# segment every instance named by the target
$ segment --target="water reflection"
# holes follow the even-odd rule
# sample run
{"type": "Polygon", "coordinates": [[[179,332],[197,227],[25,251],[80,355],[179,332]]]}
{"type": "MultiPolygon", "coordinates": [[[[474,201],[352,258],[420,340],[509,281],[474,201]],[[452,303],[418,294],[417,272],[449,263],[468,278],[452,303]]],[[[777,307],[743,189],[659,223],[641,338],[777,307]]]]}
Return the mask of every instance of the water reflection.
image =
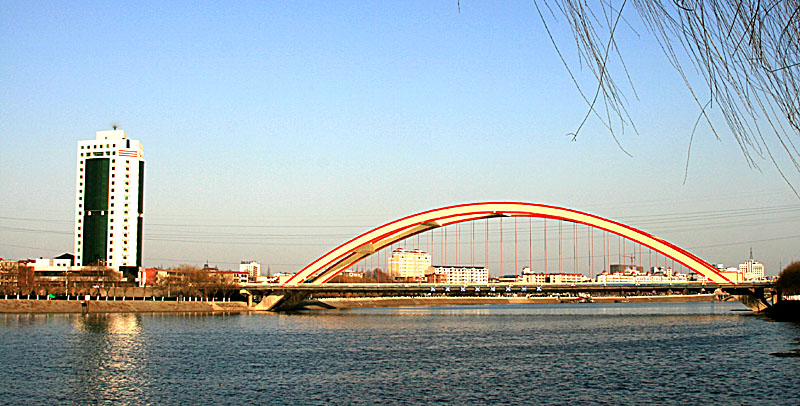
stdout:
{"type": "Polygon", "coordinates": [[[68,379],[69,398],[90,401],[117,401],[127,399],[135,399],[140,389],[139,381],[148,378],[148,371],[145,367],[147,353],[141,338],[142,332],[142,315],[133,313],[116,313],[114,314],[88,314],[76,315],[72,321],[74,329],[69,341],[67,350],[69,366],[72,374],[68,379]]]}
{"type": "Polygon", "coordinates": [[[0,369],[0,402],[96,404],[101,403],[164,404],[233,403],[352,404],[449,402],[463,404],[551,404],[608,402],[625,404],[708,403],[724,404],[759,403],[800,404],[797,394],[784,395],[780,389],[800,386],[796,361],[773,353],[797,354],[800,346],[800,324],[772,323],[734,310],[735,304],[682,304],[666,305],[610,304],[356,309],[345,311],[314,311],[295,314],[214,314],[190,313],[54,315],[0,315],[0,356],[9,367],[0,369]]]}

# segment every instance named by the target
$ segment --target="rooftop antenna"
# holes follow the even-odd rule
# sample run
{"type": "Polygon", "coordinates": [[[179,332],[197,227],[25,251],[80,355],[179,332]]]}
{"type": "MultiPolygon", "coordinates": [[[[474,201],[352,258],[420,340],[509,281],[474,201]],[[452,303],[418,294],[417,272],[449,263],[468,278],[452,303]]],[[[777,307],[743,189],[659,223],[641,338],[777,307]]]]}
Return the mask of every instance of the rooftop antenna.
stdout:
{"type": "Polygon", "coordinates": [[[111,124],[111,126],[113,130],[117,130],[119,127],[119,126],[118,122],[114,121],[111,124]]]}
{"type": "Polygon", "coordinates": [[[752,247],[750,247],[750,260],[754,259],[753,258],[753,254],[752,247]]]}

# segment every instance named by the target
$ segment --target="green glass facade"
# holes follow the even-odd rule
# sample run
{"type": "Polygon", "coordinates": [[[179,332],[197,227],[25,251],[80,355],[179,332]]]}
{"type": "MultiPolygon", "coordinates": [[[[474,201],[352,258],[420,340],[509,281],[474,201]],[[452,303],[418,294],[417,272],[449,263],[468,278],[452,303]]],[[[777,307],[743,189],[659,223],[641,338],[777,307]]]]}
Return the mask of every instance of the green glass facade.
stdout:
{"type": "Polygon", "coordinates": [[[106,158],[86,159],[85,172],[85,192],[83,198],[83,224],[82,243],[83,251],[81,264],[85,266],[107,261],[106,260],[108,220],[109,186],[109,176],[110,160],[106,158]]]}
{"type": "Polygon", "coordinates": [[[110,160],[107,158],[86,159],[84,205],[84,211],[103,210],[108,210],[109,196],[109,178],[110,160]]]}

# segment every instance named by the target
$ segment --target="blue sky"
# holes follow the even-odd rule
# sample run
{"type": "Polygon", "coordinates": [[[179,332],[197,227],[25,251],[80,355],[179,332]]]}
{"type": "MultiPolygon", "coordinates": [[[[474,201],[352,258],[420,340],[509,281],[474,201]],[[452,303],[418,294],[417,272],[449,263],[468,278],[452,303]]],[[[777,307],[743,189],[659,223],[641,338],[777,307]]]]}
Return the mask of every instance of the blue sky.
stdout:
{"type": "MultiPolygon", "coordinates": [[[[71,250],[76,143],[115,123],[144,145],[147,163],[144,264],[168,266],[183,262],[209,262],[228,268],[245,259],[256,259],[278,271],[292,271],[354,234],[393,219],[430,208],[471,201],[512,200],[557,204],[625,221],[689,249],[709,261],[734,265],[746,259],[750,245],[772,274],[796,257],[800,243],[800,204],[768,160],[758,160],[761,170],[750,169],[716,111],[720,141],[703,125],[694,140],[687,182],[683,179],[689,136],[698,112],[682,82],[645,32],[622,31],[619,41],[639,99],[628,93],[631,114],[639,131],[618,134],[629,158],[596,119],[590,119],[574,143],[566,134],[576,129],[587,109],[552,46],[531,2],[462,2],[460,13],[455,2],[333,2],[206,2],[1,2],[0,7],[0,230],[0,258],[48,256],[71,250]],[[656,221],[664,215],[674,219],[669,225],[656,221]],[[753,209],[744,217],[736,209],[753,209]]],[[[591,90],[591,76],[577,63],[567,30],[554,30],[582,85],[591,90]]],[[[798,185],[800,178],[796,172],[788,175],[798,185]]]]}

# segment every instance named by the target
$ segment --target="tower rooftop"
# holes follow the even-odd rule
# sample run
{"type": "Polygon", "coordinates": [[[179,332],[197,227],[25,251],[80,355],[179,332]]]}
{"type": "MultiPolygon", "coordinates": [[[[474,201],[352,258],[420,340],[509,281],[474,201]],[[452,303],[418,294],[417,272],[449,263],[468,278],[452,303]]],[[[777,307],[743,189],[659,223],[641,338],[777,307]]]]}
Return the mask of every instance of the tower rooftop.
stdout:
{"type": "Polygon", "coordinates": [[[121,140],[126,139],[126,133],[120,129],[114,130],[106,130],[96,131],[96,140],[121,140]]]}

